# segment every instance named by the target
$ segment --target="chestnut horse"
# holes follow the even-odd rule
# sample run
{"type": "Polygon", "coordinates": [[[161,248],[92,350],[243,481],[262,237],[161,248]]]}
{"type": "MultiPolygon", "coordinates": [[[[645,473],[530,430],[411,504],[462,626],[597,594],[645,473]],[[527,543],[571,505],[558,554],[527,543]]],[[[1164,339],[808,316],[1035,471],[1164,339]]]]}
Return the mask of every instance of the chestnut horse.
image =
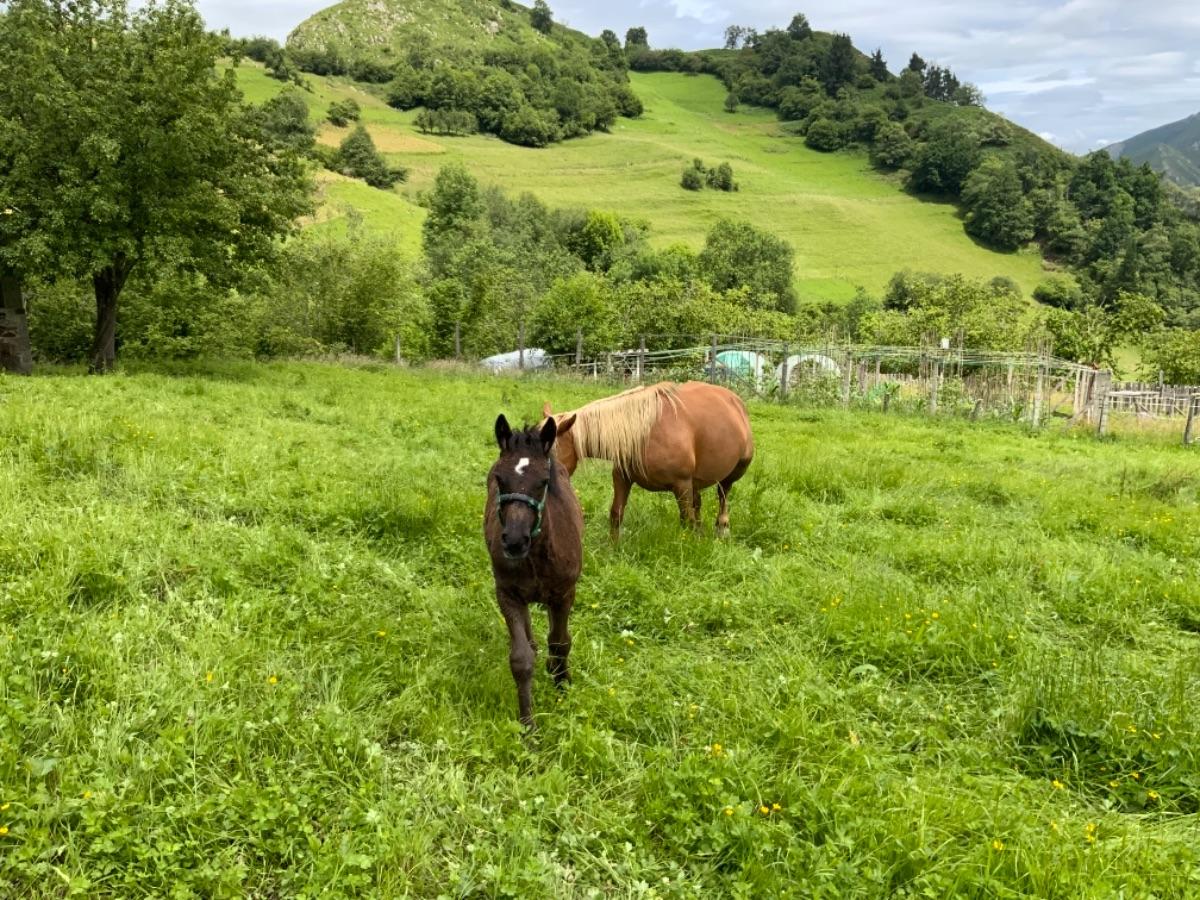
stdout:
{"type": "Polygon", "coordinates": [[[490,553],[498,603],[510,635],[510,669],[517,687],[520,722],[533,729],[531,686],[536,650],[529,609],[531,602],[547,606],[550,621],[547,668],[558,686],[569,680],[568,658],[572,643],[567,624],[581,570],[583,516],[567,471],[551,452],[557,439],[570,432],[574,418],[547,419],[540,427],[513,432],[503,414],[495,423],[495,436],[501,455],[488,474],[488,492],[484,515],[484,535],[490,553]]]}
{"type": "MultiPolygon", "coordinates": [[[[597,458],[612,461],[614,493],[610,516],[611,536],[617,540],[632,484],[654,492],[670,491],[676,496],[682,521],[695,527],[699,522],[702,490],[715,485],[719,502],[716,535],[724,538],[729,532],[728,498],[732,486],[745,473],[754,456],[754,444],[747,409],[739,396],[725,388],[698,381],[681,384],[667,383],[641,387],[585,405],[569,415],[574,417],[574,428],[559,440],[555,453],[571,475],[582,458],[597,458]]],[[[547,402],[542,413],[549,418],[552,410],[547,402]]]]}

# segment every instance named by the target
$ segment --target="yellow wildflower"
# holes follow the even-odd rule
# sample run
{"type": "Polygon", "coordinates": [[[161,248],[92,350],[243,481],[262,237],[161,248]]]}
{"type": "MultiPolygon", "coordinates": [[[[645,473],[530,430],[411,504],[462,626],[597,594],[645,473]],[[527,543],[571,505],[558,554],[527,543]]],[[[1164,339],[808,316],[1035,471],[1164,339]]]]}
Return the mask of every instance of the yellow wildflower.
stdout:
{"type": "Polygon", "coordinates": [[[726,816],[732,816],[734,812],[733,808],[729,806],[726,806],[723,811],[726,816]]]}
{"type": "Polygon", "coordinates": [[[764,815],[770,815],[770,810],[767,806],[763,805],[759,807],[759,812],[764,815]]]}
{"type": "Polygon", "coordinates": [[[939,619],[940,618],[940,614],[939,613],[935,611],[935,612],[931,613],[931,618],[935,620],[939,619]]]}
{"type": "Polygon", "coordinates": [[[1149,790],[1147,797],[1152,801],[1157,801],[1160,797],[1159,793],[1154,790],[1149,790]]]}
{"type": "Polygon", "coordinates": [[[271,675],[267,680],[269,685],[275,685],[278,683],[278,679],[276,675],[271,675]]]}
{"type": "Polygon", "coordinates": [[[212,683],[215,677],[213,671],[208,671],[206,674],[205,679],[207,683],[212,683]]]}
{"type": "Polygon", "coordinates": [[[1005,845],[1001,840],[995,839],[992,843],[992,849],[998,852],[1003,850],[1005,845]]]}
{"type": "Polygon", "coordinates": [[[1056,820],[1051,820],[1049,824],[1053,831],[1058,832],[1059,830],[1059,826],[1056,820]]]}
{"type": "Polygon", "coordinates": [[[1055,778],[1052,782],[1053,789],[1058,790],[1062,790],[1066,787],[1062,782],[1055,778]]]}
{"type": "Polygon", "coordinates": [[[387,633],[386,630],[377,630],[376,636],[380,638],[386,637],[387,633]]]}
{"type": "Polygon", "coordinates": [[[777,803],[772,803],[772,811],[778,812],[782,810],[781,804],[777,803]]]}
{"type": "Polygon", "coordinates": [[[1120,782],[1116,780],[1111,780],[1109,783],[1110,788],[1114,788],[1114,789],[1119,787],[1120,782]]]}
{"type": "Polygon", "coordinates": [[[89,800],[94,794],[89,790],[85,790],[82,795],[84,800],[89,800]]]}
{"type": "Polygon", "coordinates": [[[1141,776],[1140,772],[1133,772],[1132,774],[1131,772],[1131,777],[1135,780],[1140,780],[1141,776]]]}
{"type": "Polygon", "coordinates": [[[0,836],[7,835],[9,831],[8,826],[0,826],[0,836]]]}

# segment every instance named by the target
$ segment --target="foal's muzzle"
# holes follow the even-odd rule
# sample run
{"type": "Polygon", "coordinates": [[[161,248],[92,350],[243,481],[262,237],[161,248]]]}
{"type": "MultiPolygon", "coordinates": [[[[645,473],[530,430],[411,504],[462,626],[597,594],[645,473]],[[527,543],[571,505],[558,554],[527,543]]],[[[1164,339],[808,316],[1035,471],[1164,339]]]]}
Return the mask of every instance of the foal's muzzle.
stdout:
{"type": "Polygon", "coordinates": [[[502,544],[505,557],[511,560],[518,560],[523,559],[528,555],[531,545],[531,538],[528,534],[520,536],[510,536],[506,533],[502,537],[502,544]]]}

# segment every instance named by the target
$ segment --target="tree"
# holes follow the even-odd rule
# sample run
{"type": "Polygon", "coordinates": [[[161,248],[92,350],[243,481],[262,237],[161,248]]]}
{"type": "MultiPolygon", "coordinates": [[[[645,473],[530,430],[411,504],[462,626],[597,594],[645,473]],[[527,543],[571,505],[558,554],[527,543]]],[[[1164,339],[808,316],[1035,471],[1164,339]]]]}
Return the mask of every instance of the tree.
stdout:
{"type": "Polygon", "coordinates": [[[735,113],[739,107],[740,103],[738,96],[736,92],[731,91],[727,95],[724,104],[725,111],[729,113],[735,113]]]}
{"type": "Polygon", "coordinates": [[[1200,342],[1195,331],[1180,329],[1170,329],[1155,335],[1146,342],[1143,370],[1148,377],[1156,378],[1160,374],[1166,383],[1191,385],[1200,384],[1200,342]]]}
{"type": "Polygon", "coordinates": [[[442,168],[436,176],[433,189],[428,200],[428,214],[423,225],[423,248],[434,278],[444,278],[450,274],[450,263],[456,252],[479,236],[484,208],[477,181],[461,164],[453,164],[442,168]]]}
{"type": "Polygon", "coordinates": [[[968,176],[977,163],[980,152],[978,140],[974,134],[965,130],[956,122],[946,122],[936,127],[929,139],[917,152],[912,174],[912,183],[915,190],[947,194],[957,194],[968,176]]]}
{"type": "Polygon", "coordinates": [[[349,177],[362,179],[371,186],[382,189],[389,189],[407,177],[407,171],[402,168],[391,168],[379,153],[369,133],[361,122],[342,142],[334,158],[334,166],[337,171],[349,177]]]}
{"type": "Polygon", "coordinates": [[[965,212],[965,228],[967,232],[1000,249],[1015,250],[1032,238],[1034,233],[1032,208],[1023,191],[1021,182],[1011,161],[989,156],[967,177],[962,190],[961,198],[965,212]]]}
{"type": "Polygon", "coordinates": [[[706,179],[708,186],[714,189],[726,192],[736,192],[738,188],[731,164],[727,162],[723,162],[715,168],[709,170],[706,179]]]}
{"type": "Polygon", "coordinates": [[[643,27],[634,27],[627,30],[625,38],[625,44],[626,50],[633,48],[649,48],[647,30],[643,27]]]}
{"type": "Polygon", "coordinates": [[[965,82],[958,85],[954,90],[951,98],[954,103],[959,106],[967,106],[982,107],[985,102],[985,98],[981,90],[975,85],[969,82],[965,82]]]}
{"type": "Polygon", "coordinates": [[[333,102],[330,106],[327,115],[328,121],[336,127],[346,127],[351,121],[358,122],[361,115],[360,105],[352,97],[333,102]]]}
{"type": "Polygon", "coordinates": [[[263,104],[258,109],[259,127],[277,150],[290,150],[298,154],[309,155],[315,146],[316,129],[309,119],[308,106],[301,91],[293,87],[289,87],[263,104]]]}
{"type": "Polygon", "coordinates": [[[618,336],[617,313],[611,298],[610,287],[602,277],[587,271],[556,281],[551,287],[534,305],[530,319],[531,337],[535,344],[551,353],[572,353],[576,350],[578,336],[582,332],[584,352],[590,354],[611,350],[618,336]]]}
{"type": "Polygon", "coordinates": [[[553,18],[551,9],[545,0],[534,0],[530,15],[530,19],[532,27],[545,34],[549,34],[553,26],[553,18]]]}
{"type": "Polygon", "coordinates": [[[238,277],[250,263],[277,251],[277,238],[292,231],[297,217],[310,208],[310,184],[299,156],[267,139],[256,116],[243,109],[232,73],[219,74],[217,63],[223,48],[219,36],[208,34],[195,8],[179,0],[129,10],[117,0],[83,0],[65,5],[41,0],[13,0],[1,18],[4,49],[0,117],[6,124],[2,157],[21,160],[20,169],[0,169],[0,191],[33,200],[27,207],[39,243],[50,251],[58,269],[91,279],[97,312],[91,362],[93,372],[109,371],[115,363],[118,303],[125,284],[136,268],[158,262],[205,273],[216,287],[238,277]]]}
{"type": "Polygon", "coordinates": [[[797,41],[804,40],[812,36],[812,29],[805,15],[801,13],[797,13],[792,19],[787,28],[787,33],[792,39],[797,41]]]}
{"type": "Polygon", "coordinates": [[[887,68],[881,49],[877,48],[874,52],[871,58],[869,69],[871,75],[876,81],[885,82],[889,80],[891,76],[887,68]]]}
{"type": "Polygon", "coordinates": [[[832,96],[836,95],[839,89],[854,82],[856,73],[856,60],[851,40],[847,34],[835,34],[821,68],[822,82],[828,94],[832,96]]]}
{"type": "Polygon", "coordinates": [[[736,50],[745,38],[747,31],[746,27],[735,25],[729,25],[724,32],[725,40],[724,47],[728,50],[736,50]]]}
{"type": "Polygon", "coordinates": [[[810,124],[807,130],[805,140],[806,146],[822,152],[831,152],[839,149],[844,146],[845,140],[842,130],[837,123],[827,118],[820,118],[810,124]]]}
{"type": "Polygon", "coordinates": [[[692,164],[684,169],[681,180],[681,185],[684,189],[692,191],[698,191],[702,190],[705,184],[705,168],[701,159],[695,159],[692,164]]]}
{"type": "Polygon", "coordinates": [[[724,292],[745,289],[748,306],[759,309],[792,312],[795,308],[796,298],[793,285],[794,271],[794,253],[790,245],[781,239],[748,223],[723,219],[713,226],[706,238],[705,246],[698,258],[699,270],[716,291],[724,292]]]}
{"type": "Polygon", "coordinates": [[[887,122],[877,130],[871,154],[874,164],[882,168],[892,169],[901,168],[907,163],[913,152],[913,143],[904,128],[899,123],[887,122]]]}
{"type": "Polygon", "coordinates": [[[924,74],[927,63],[914,51],[910,59],[907,69],[922,75],[924,74]]]}

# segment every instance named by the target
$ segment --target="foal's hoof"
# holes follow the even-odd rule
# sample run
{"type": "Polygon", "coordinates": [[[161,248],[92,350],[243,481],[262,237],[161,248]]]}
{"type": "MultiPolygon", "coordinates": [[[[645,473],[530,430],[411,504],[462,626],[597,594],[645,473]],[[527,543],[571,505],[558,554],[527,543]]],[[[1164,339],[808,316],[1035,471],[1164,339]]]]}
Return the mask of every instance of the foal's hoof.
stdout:
{"type": "Polygon", "coordinates": [[[723,526],[718,524],[715,528],[715,537],[719,540],[725,540],[729,538],[730,534],[730,529],[728,525],[723,526]]]}

